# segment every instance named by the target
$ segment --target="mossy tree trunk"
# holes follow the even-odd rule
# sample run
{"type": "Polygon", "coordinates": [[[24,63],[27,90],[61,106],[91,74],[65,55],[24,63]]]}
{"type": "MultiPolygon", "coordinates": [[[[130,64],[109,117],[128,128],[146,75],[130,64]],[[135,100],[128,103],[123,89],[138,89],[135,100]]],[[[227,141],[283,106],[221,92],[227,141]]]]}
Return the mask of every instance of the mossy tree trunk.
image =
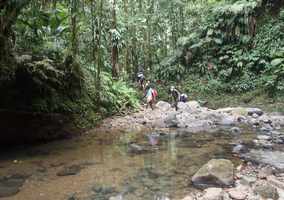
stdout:
{"type": "Polygon", "coordinates": [[[18,16],[20,12],[31,0],[13,0],[15,1],[7,0],[4,0],[0,1],[0,71],[1,75],[0,79],[3,80],[9,79],[11,74],[13,74],[15,63],[14,65],[15,60],[12,55],[12,49],[14,45],[15,37],[12,27],[16,21],[18,16]]]}

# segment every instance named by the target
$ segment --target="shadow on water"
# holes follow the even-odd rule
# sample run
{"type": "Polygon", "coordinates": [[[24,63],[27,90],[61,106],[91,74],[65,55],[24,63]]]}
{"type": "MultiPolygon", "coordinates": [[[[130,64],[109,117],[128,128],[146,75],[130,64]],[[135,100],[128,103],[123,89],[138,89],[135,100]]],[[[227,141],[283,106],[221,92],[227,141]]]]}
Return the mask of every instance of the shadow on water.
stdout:
{"type": "MultiPolygon", "coordinates": [[[[41,199],[86,199],[107,200],[111,197],[128,200],[160,200],[168,198],[181,198],[193,190],[190,180],[193,174],[204,164],[213,158],[223,158],[230,159],[237,165],[240,161],[232,155],[233,142],[239,141],[249,143],[256,134],[249,130],[237,135],[232,134],[225,128],[213,133],[189,133],[172,130],[166,133],[156,132],[152,133],[98,134],[91,134],[85,137],[51,143],[38,146],[22,147],[8,153],[1,152],[0,159],[0,177],[17,174],[28,174],[27,180],[19,190],[5,199],[9,200],[24,199],[36,200],[41,199]]],[[[0,197],[1,195],[1,177],[0,179],[0,197]]]]}

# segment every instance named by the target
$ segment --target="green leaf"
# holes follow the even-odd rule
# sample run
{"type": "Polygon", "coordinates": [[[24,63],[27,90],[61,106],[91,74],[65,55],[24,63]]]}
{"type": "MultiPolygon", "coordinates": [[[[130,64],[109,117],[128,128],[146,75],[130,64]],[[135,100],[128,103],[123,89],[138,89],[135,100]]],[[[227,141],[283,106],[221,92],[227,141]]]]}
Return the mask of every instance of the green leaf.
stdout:
{"type": "Polygon", "coordinates": [[[280,65],[284,60],[284,59],[280,58],[279,58],[272,60],[271,65],[274,67],[280,65]]]}

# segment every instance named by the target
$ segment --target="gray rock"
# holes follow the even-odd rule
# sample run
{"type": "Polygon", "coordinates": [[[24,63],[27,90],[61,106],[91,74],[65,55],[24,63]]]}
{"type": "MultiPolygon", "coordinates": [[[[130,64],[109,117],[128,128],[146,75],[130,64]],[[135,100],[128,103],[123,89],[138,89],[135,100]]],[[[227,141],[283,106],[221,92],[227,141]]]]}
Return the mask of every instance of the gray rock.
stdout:
{"type": "Polygon", "coordinates": [[[271,136],[265,135],[258,135],[257,138],[259,140],[271,140],[272,139],[271,136]]]}
{"type": "Polygon", "coordinates": [[[258,173],[258,177],[261,179],[264,179],[273,174],[273,170],[274,171],[272,167],[268,166],[264,166],[266,167],[261,168],[258,173]]]}
{"type": "Polygon", "coordinates": [[[230,197],[235,200],[243,200],[247,198],[248,194],[247,188],[246,188],[243,186],[239,187],[233,188],[228,191],[230,197]]]}
{"type": "Polygon", "coordinates": [[[254,187],[254,192],[259,195],[263,198],[268,199],[278,200],[279,199],[279,195],[277,189],[267,182],[265,181],[259,181],[259,183],[258,181],[254,187]]]}
{"type": "Polygon", "coordinates": [[[240,183],[243,185],[248,186],[252,186],[257,180],[258,179],[254,176],[250,175],[243,175],[240,180],[240,183]]]}
{"type": "Polygon", "coordinates": [[[64,168],[60,170],[57,174],[57,176],[66,176],[75,175],[79,174],[82,169],[82,166],[78,165],[73,165],[65,167],[64,168]]]}
{"type": "Polygon", "coordinates": [[[20,191],[20,186],[21,188],[25,181],[28,177],[27,175],[21,175],[15,174],[10,176],[0,177],[0,197],[5,197],[12,196],[16,194],[20,191]]]}
{"type": "Polygon", "coordinates": [[[251,150],[251,151],[247,153],[242,155],[242,159],[243,158],[246,160],[254,162],[260,164],[266,164],[271,166],[281,171],[284,171],[284,152],[277,151],[273,151],[255,150],[251,150]]]}
{"type": "Polygon", "coordinates": [[[259,129],[263,132],[269,132],[273,130],[273,127],[269,124],[265,124],[259,129]]]}
{"type": "Polygon", "coordinates": [[[177,128],[178,126],[178,122],[177,118],[176,113],[172,113],[166,117],[164,121],[164,122],[168,128],[177,128]]]}
{"type": "Polygon", "coordinates": [[[220,122],[219,125],[230,126],[232,126],[236,124],[235,119],[233,116],[228,116],[224,117],[220,122]]]}
{"type": "Polygon", "coordinates": [[[239,154],[248,152],[248,148],[245,146],[241,144],[236,144],[238,145],[234,146],[232,152],[235,154],[239,154]]]}
{"type": "Polygon", "coordinates": [[[227,186],[231,186],[234,182],[233,176],[234,174],[234,168],[233,164],[230,160],[220,159],[212,159],[200,169],[198,171],[192,178],[192,182],[195,186],[199,187],[218,186],[222,186],[220,187],[227,186]]]}
{"type": "Polygon", "coordinates": [[[238,127],[232,127],[230,130],[230,132],[234,134],[238,134],[241,133],[241,129],[238,127]]]}
{"type": "Polygon", "coordinates": [[[247,108],[248,115],[253,116],[255,114],[257,114],[259,116],[263,115],[263,111],[261,109],[257,108],[247,108]]]}
{"type": "Polygon", "coordinates": [[[170,109],[171,107],[171,105],[167,102],[163,101],[159,101],[156,105],[156,107],[162,110],[162,111],[166,111],[170,109]]]}
{"type": "Polygon", "coordinates": [[[205,193],[201,199],[202,200],[223,200],[223,190],[220,188],[209,188],[204,191],[205,193]]]}
{"type": "Polygon", "coordinates": [[[258,114],[254,113],[253,113],[252,117],[254,118],[258,118],[260,116],[258,114]]]}
{"type": "Polygon", "coordinates": [[[128,146],[128,153],[135,154],[142,154],[147,152],[147,150],[143,147],[137,144],[133,144],[135,143],[131,144],[128,146]]]}

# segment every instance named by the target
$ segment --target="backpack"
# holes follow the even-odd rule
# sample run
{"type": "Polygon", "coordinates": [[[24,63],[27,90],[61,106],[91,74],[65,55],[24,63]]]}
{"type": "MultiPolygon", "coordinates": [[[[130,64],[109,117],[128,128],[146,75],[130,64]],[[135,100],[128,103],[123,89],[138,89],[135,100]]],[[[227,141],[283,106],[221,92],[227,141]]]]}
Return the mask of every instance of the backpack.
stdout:
{"type": "Polygon", "coordinates": [[[155,97],[159,96],[158,95],[158,93],[156,89],[153,89],[152,91],[152,95],[155,97]]]}

